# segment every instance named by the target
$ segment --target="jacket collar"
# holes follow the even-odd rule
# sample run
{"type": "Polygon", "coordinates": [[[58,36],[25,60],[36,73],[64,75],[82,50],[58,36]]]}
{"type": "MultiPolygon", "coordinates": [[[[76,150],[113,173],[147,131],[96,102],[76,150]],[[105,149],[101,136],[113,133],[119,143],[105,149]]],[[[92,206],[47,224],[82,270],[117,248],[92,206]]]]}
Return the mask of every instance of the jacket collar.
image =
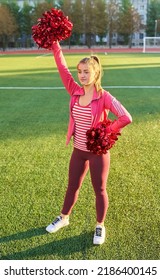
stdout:
{"type": "Polygon", "coordinates": [[[73,93],[73,97],[74,96],[84,95],[84,91],[83,87],[80,87],[78,90],[73,93]]]}
{"type": "Polygon", "coordinates": [[[100,97],[100,96],[97,91],[95,86],[94,89],[92,101],[95,100],[99,99],[100,97]]]}
{"type": "MultiPolygon", "coordinates": [[[[79,90],[75,91],[73,95],[74,96],[84,95],[84,88],[82,87],[80,87],[79,90]]],[[[96,87],[94,87],[94,89],[92,101],[95,100],[99,99],[100,97],[98,93],[97,92],[96,87]]]]}

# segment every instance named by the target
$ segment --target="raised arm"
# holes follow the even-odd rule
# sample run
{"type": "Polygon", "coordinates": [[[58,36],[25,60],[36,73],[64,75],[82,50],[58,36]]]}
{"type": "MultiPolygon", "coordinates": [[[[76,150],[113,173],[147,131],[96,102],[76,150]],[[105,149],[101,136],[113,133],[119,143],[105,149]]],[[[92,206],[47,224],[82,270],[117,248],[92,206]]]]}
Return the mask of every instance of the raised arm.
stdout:
{"type": "Polygon", "coordinates": [[[79,84],[75,81],[72,75],[68,69],[67,64],[65,59],[60,45],[59,42],[54,42],[52,46],[53,46],[53,52],[56,64],[61,78],[65,88],[66,88],[67,92],[71,95],[80,88],[79,84]]]}

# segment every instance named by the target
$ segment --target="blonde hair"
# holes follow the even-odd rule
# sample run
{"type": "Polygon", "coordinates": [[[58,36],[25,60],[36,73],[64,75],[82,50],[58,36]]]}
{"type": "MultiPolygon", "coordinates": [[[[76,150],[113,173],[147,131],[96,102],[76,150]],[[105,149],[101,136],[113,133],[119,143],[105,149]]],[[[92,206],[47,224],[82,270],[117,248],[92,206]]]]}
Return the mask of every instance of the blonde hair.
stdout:
{"type": "Polygon", "coordinates": [[[96,74],[97,74],[95,80],[95,86],[98,93],[101,94],[103,91],[103,89],[101,85],[102,73],[102,69],[101,65],[100,60],[97,55],[91,55],[90,57],[86,57],[84,58],[78,63],[77,67],[78,69],[78,65],[82,63],[83,64],[87,64],[92,67],[96,74]]]}

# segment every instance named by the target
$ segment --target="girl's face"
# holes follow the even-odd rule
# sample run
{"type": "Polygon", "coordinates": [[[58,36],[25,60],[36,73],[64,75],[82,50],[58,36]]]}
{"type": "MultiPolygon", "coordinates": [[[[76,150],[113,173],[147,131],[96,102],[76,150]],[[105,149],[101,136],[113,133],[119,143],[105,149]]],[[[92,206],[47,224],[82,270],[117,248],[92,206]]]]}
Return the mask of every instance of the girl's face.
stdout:
{"type": "Polygon", "coordinates": [[[92,67],[87,64],[89,63],[80,63],[78,66],[78,76],[79,82],[80,82],[82,86],[86,86],[89,85],[94,84],[95,80],[95,73],[92,67]]]}

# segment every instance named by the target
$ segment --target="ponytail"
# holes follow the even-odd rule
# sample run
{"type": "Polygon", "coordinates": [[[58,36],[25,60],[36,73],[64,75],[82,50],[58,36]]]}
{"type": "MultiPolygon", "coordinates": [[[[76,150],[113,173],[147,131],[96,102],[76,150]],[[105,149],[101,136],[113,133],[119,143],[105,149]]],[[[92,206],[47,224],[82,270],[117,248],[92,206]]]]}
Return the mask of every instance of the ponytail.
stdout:
{"type": "Polygon", "coordinates": [[[96,79],[95,82],[96,89],[98,93],[100,93],[104,90],[103,89],[101,85],[102,73],[102,68],[100,60],[98,57],[99,56],[93,55],[91,55],[91,59],[95,61],[93,62],[96,62],[96,64],[99,64],[94,66],[95,70],[97,73],[96,79]]]}

